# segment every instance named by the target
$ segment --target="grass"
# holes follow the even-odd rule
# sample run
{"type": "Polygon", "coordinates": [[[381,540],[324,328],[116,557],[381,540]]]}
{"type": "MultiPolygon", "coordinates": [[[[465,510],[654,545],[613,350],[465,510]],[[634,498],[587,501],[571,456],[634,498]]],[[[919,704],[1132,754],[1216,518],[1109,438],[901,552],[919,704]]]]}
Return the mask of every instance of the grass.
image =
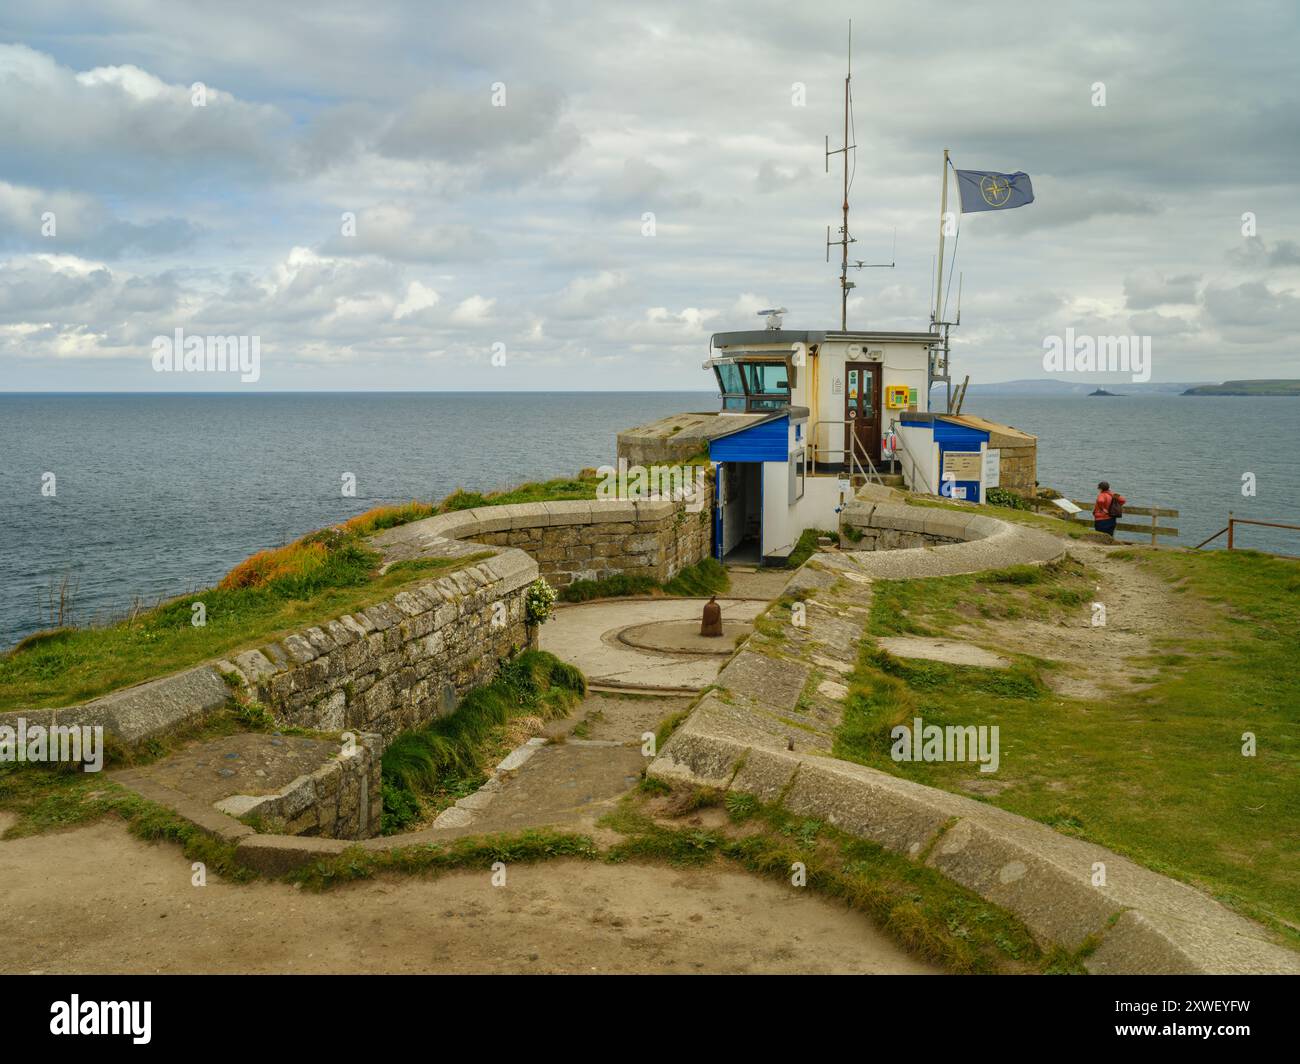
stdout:
{"type": "Polygon", "coordinates": [[[594,499],[601,480],[593,471],[584,471],[575,478],[558,478],[543,482],[530,482],[502,491],[482,493],[457,489],[436,505],[436,512],[445,513],[484,506],[553,501],[573,501],[594,499]]]}
{"type": "Polygon", "coordinates": [[[317,534],[278,552],[265,552],[239,565],[217,587],[195,592],[106,627],[60,630],[32,635],[0,658],[0,710],[54,707],[73,704],[222,656],[268,643],[278,636],[306,628],[389,598],[404,585],[446,573],[487,556],[489,552],[462,559],[425,559],[397,566],[378,576],[379,556],[363,547],[357,536],[317,534]],[[192,625],[192,603],[203,602],[207,624],[192,625]]]}
{"type": "Polygon", "coordinates": [[[485,780],[484,771],[490,757],[503,755],[510,747],[509,724],[527,716],[543,721],[565,716],[586,692],[586,680],[576,668],[543,651],[526,651],[504,663],[491,683],[470,690],[451,715],[436,719],[421,729],[399,734],[387,745],[382,758],[383,816],[380,829],[386,834],[397,833],[476,789],[485,780]]]}
{"type": "Polygon", "coordinates": [[[437,514],[474,506],[594,498],[599,479],[593,471],[584,471],[578,477],[526,483],[505,491],[480,494],[459,489],[440,501],[376,507],[337,526],[312,533],[282,547],[260,551],[233,568],[216,586],[181,596],[108,625],[88,628],[62,628],[32,634],[0,657],[0,710],[46,708],[75,704],[121,688],[266,643],[278,637],[381,601],[411,581],[441,574],[488,556],[491,551],[463,559],[423,559],[400,563],[379,576],[380,556],[366,545],[365,536],[437,514]],[[192,606],[203,603],[206,624],[194,626],[192,606]]]}
{"type": "MultiPolygon", "coordinates": [[[[1119,696],[1076,700],[1053,694],[1043,682],[1051,662],[1020,655],[1006,672],[892,658],[867,644],[862,648],[835,743],[835,755],[937,787],[969,794],[964,785],[997,782],[976,797],[1115,850],[1153,869],[1193,884],[1300,945],[1300,761],[1300,705],[1294,679],[1300,621],[1300,564],[1256,553],[1113,552],[1111,556],[1153,569],[1183,597],[1182,631],[1131,667],[1153,686],[1119,696]],[[1002,767],[990,776],[971,763],[896,763],[889,757],[889,728],[917,716],[938,725],[999,725],[1002,767]],[[1257,755],[1242,756],[1245,732],[1257,736],[1257,755]]],[[[1091,599],[1092,578],[1075,563],[1036,570],[875,584],[869,631],[874,635],[909,633],[941,635],[974,616],[1059,618],[1091,599]]]]}
{"type": "Polygon", "coordinates": [[[703,868],[723,863],[839,901],[877,922],[888,935],[912,952],[954,973],[1082,973],[1081,956],[1086,952],[1042,951],[1019,919],[919,863],[840,832],[821,821],[793,815],[743,794],[697,789],[673,791],[659,781],[648,781],[600,823],[622,837],[603,850],[587,835],[538,828],[517,834],[473,837],[379,852],[354,848],[337,857],[314,862],[287,877],[307,889],[322,890],[385,873],[440,875],[453,871],[566,858],[621,864],[633,862],[664,863],[680,868],[703,868]],[[706,828],[672,821],[724,802],[730,824],[717,828],[706,828]],[[806,888],[791,885],[792,867],[798,861],[806,871],[806,888]],[[653,817],[649,801],[669,807],[653,817]]]}
{"type": "Polygon", "coordinates": [[[701,789],[674,793],[666,800],[672,815],[680,816],[721,803],[731,824],[715,828],[669,825],[649,815],[643,801],[663,794],[659,787],[628,800],[600,823],[625,836],[604,855],[608,861],[662,861],[679,868],[703,868],[723,860],[783,884],[838,900],[875,921],[887,934],[911,952],[954,973],[1082,973],[1081,955],[1042,951],[1019,919],[920,863],[844,833],[819,820],[791,814],[777,806],[760,804],[752,795],[701,789]],[[803,866],[806,888],[793,886],[792,879],[796,865],[803,866]]]}
{"type": "Polygon", "coordinates": [[[729,587],[729,578],[725,567],[716,559],[706,558],[682,570],[669,581],[660,584],[651,577],[620,573],[603,579],[574,581],[561,591],[560,596],[564,601],[581,602],[597,599],[639,595],[663,594],[687,597],[703,597],[724,592],[729,587]]]}
{"type": "Polygon", "coordinates": [[[1010,506],[968,503],[951,503],[932,498],[925,498],[908,494],[903,501],[908,505],[946,509],[969,514],[982,514],[1002,520],[1036,527],[1059,536],[1063,535],[1073,539],[1079,539],[1094,533],[1091,523],[1085,523],[1044,515],[1010,506]]]}
{"type": "Polygon", "coordinates": [[[120,787],[98,775],[62,767],[26,766],[0,768],[0,808],[17,814],[17,820],[3,835],[8,840],[78,826],[113,814],[124,819],[132,835],[147,841],[168,841],[179,845],[187,859],[204,862],[208,870],[235,881],[246,881],[255,875],[235,861],[233,845],[215,840],[181,817],[120,787]]]}
{"type": "MultiPolygon", "coordinates": [[[[588,835],[543,828],[379,851],[353,847],[336,857],[314,862],[285,877],[307,889],[323,890],[386,873],[435,876],[462,869],[489,869],[499,861],[508,865],[563,858],[608,862],[665,862],[677,867],[705,867],[721,861],[788,885],[796,861],[806,869],[806,890],[840,901],[869,917],[904,947],[952,972],[1079,972],[1081,953],[1042,952],[1018,919],[916,862],[840,832],[821,821],[788,813],[744,793],[698,789],[674,791],[658,780],[648,780],[601,824],[623,837],[603,850],[588,835]],[[682,817],[722,804],[730,824],[712,829],[663,822],[648,815],[646,801],[667,800],[670,817],[682,817]]],[[[100,777],[60,769],[26,766],[0,771],[0,807],[19,815],[5,836],[11,838],[70,828],[110,815],[122,817],[135,837],[178,844],[187,858],[234,882],[246,882],[257,875],[236,863],[234,846],[215,841],[184,820],[100,777]]],[[[540,659],[520,664],[520,673],[509,681],[516,691],[549,665],[540,659]]]]}
{"type": "Polygon", "coordinates": [[[802,532],[791,553],[785,560],[784,568],[791,569],[796,569],[803,565],[818,549],[818,538],[823,537],[829,537],[834,543],[838,544],[840,540],[839,533],[818,529],[808,529],[802,532]]]}
{"type": "Polygon", "coordinates": [[[359,847],[350,849],[336,857],[312,863],[290,874],[289,879],[308,889],[320,891],[345,883],[370,878],[382,872],[433,875],[464,869],[489,869],[496,863],[527,863],[556,858],[596,859],[600,853],[591,838],[585,835],[545,829],[530,829],[519,833],[460,838],[445,845],[433,844],[382,851],[366,851],[359,847]]]}

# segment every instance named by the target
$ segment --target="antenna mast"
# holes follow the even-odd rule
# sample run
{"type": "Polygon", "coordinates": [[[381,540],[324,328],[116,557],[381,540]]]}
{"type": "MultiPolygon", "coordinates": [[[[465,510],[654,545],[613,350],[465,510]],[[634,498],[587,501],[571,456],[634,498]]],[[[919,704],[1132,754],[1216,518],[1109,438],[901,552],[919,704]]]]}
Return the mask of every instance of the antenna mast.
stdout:
{"type": "Polygon", "coordinates": [[[850,291],[856,284],[847,280],[848,268],[893,268],[895,263],[868,264],[860,260],[850,264],[848,254],[849,244],[857,241],[850,234],[848,221],[849,215],[849,152],[856,149],[856,144],[849,144],[851,104],[851,65],[852,19],[848,24],[848,49],[844,90],[844,111],[842,148],[833,150],[829,149],[829,135],[825,139],[825,167],[828,174],[830,155],[843,154],[843,180],[842,223],[839,240],[830,240],[830,227],[827,225],[826,250],[828,263],[831,245],[839,245],[841,249],[841,331],[847,331],[847,303],[850,291]]]}

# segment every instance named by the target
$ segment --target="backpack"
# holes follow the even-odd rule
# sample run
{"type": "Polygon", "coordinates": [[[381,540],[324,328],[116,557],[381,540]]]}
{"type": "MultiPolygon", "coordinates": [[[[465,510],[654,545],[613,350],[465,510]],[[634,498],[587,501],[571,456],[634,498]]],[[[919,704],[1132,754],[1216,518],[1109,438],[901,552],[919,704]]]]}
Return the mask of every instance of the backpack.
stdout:
{"type": "Polygon", "coordinates": [[[1109,518],[1118,518],[1123,516],[1123,507],[1120,502],[1117,494],[1113,493],[1108,505],[1107,512],[1109,518]]]}

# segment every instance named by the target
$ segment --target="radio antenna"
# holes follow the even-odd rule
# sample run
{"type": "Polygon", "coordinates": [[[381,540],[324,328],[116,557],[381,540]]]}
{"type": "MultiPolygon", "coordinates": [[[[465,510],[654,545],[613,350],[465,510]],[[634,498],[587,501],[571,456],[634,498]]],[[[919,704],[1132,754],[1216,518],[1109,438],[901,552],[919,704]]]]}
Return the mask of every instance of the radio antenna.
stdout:
{"type": "MultiPolygon", "coordinates": [[[[841,249],[841,331],[847,331],[847,303],[850,290],[857,286],[847,279],[848,268],[894,268],[895,262],[874,264],[864,262],[860,260],[850,263],[848,253],[850,244],[856,242],[849,229],[850,152],[856,150],[856,143],[850,144],[850,126],[852,111],[851,75],[852,35],[852,19],[848,20],[848,43],[844,97],[843,139],[841,149],[829,150],[829,134],[825,138],[825,169],[828,174],[830,155],[842,154],[843,176],[842,221],[839,239],[832,241],[828,224],[826,239],[826,255],[829,262],[830,246],[839,245],[841,249]]],[[[854,173],[856,169],[856,156],[854,155],[854,173]]],[[[853,132],[856,141],[855,128],[853,132]]]]}

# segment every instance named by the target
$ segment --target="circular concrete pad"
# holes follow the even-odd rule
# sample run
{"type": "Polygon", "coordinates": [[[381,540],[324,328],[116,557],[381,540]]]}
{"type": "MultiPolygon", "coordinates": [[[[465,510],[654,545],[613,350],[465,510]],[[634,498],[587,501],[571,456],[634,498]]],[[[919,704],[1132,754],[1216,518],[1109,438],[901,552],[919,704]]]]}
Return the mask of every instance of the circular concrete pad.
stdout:
{"type": "Polygon", "coordinates": [[[749,635],[753,628],[751,623],[728,619],[722,622],[722,636],[707,637],[700,634],[701,623],[698,619],[654,621],[625,628],[616,634],[619,641],[637,649],[667,653],[715,654],[728,655],[736,649],[736,638],[749,635]]]}
{"type": "MultiPolygon", "coordinates": [[[[540,630],[540,647],[577,666],[597,685],[646,689],[700,690],[714,681],[726,659],[723,655],[643,649],[629,645],[618,638],[619,632],[657,622],[690,622],[698,626],[706,599],[648,599],[610,600],[561,607],[540,630]]],[[[724,627],[730,622],[752,622],[768,605],[765,601],[721,599],[724,627]]]]}

